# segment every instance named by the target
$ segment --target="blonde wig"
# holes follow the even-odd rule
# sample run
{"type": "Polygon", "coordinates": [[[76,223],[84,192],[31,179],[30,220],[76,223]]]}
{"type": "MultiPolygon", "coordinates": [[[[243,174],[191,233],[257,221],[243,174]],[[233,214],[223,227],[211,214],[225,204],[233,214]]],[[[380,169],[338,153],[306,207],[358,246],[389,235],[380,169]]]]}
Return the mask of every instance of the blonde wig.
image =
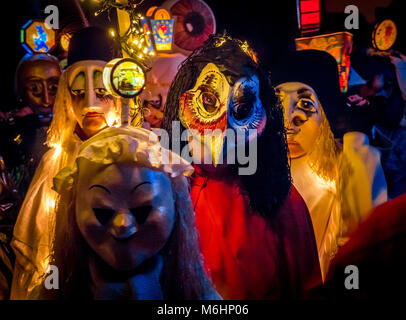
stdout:
{"type": "Polygon", "coordinates": [[[322,122],[319,128],[319,133],[313,148],[308,155],[308,162],[311,168],[318,176],[327,181],[336,181],[338,172],[337,161],[340,155],[342,150],[336,143],[328,121],[320,102],[319,102],[321,113],[322,122]]]}
{"type": "MultiPolygon", "coordinates": [[[[48,131],[46,143],[50,148],[60,146],[65,149],[69,150],[71,146],[72,137],[75,130],[76,123],[76,119],[73,112],[72,101],[68,76],[70,71],[75,68],[75,64],[66,69],[62,74],[59,81],[58,90],[54,106],[54,118],[48,131]]],[[[106,116],[106,120],[109,126],[116,125],[120,125],[120,113],[121,107],[118,99],[114,98],[114,107],[106,116]]]]}

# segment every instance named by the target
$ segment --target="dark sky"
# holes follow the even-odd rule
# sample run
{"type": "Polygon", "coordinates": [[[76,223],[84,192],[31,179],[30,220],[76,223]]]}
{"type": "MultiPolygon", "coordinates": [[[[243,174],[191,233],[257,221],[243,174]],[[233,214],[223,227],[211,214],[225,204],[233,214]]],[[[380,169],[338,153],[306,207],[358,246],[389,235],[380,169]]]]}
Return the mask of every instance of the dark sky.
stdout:
{"type": "MultiPolygon", "coordinates": [[[[248,41],[254,48],[265,63],[269,65],[279,56],[283,55],[288,48],[293,46],[293,39],[298,35],[296,11],[296,0],[282,0],[278,1],[272,0],[263,1],[255,0],[205,0],[212,9],[216,17],[217,27],[218,32],[225,30],[232,35],[248,41]]],[[[58,6],[62,20],[69,18],[78,17],[72,0],[15,0],[6,2],[2,11],[3,17],[7,16],[7,20],[2,19],[2,56],[7,59],[3,63],[3,73],[4,77],[3,86],[4,97],[0,106],[3,110],[11,108],[15,103],[13,91],[13,78],[16,65],[25,52],[19,43],[19,32],[22,25],[31,18],[45,18],[43,11],[47,4],[54,4],[58,6]]],[[[105,25],[109,24],[106,15],[96,18],[92,17],[96,6],[92,0],[83,0],[83,7],[92,24],[97,23],[105,25]]],[[[342,25],[342,16],[337,17],[325,19],[324,25],[342,25]]],[[[145,0],[145,7],[147,8],[154,4],[161,4],[161,0],[145,0]]],[[[342,30],[341,26],[336,27],[342,30]]]]}

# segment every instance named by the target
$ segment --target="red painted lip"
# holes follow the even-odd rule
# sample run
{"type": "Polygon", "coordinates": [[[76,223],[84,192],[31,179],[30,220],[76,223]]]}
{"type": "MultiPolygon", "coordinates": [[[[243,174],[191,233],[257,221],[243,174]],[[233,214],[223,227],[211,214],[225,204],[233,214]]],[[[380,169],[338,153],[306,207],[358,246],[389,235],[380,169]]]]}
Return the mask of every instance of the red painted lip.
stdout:
{"type": "Polygon", "coordinates": [[[85,114],[85,117],[98,117],[103,116],[103,113],[95,112],[89,112],[85,114]]]}
{"type": "Polygon", "coordinates": [[[287,143],[290,144],[295,145],[299,145],[299,143],[293,140],[287,140],[287,143]]]}

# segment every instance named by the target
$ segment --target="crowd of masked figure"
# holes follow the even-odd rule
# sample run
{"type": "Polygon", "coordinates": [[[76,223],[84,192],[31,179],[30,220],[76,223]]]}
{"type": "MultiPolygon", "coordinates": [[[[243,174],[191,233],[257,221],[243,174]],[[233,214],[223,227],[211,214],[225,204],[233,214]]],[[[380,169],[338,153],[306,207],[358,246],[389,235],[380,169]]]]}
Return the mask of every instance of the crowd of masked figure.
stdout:
{"type": "MultiPolygon", "coordinates": [[[[63,169],[83,166],[79,160],[92,145],[97,146],[120,134],[109,128],[119,121],[119,99],[106,92],[102,79],[104,64],[119,55],[102,30],[90,27],[78,31],[71,43],[66,67],[62,69],[59,60],[49,54],[25,55],[17,66],[14,80],[18,107],[14,110],[1,112],[0,249],[0,297],[4,299],[266,299],[296,298],[327,299],[337,296],[352,299],[395,296],[406,282],[406,75],[406,55],[393,51],[382,54],[370,49],[360,50],[352,55],[349,88],[345,94],[341,91],[336,60],[326,52],[311,50],[292,52],[271,69],[266,68],[252,50],[243,50],[242,42],[225,35],[214,35],[182,62],[169,90],[155,96],[146,94],[141,108],[144,113],[144,129],[131,129],[125,144],[144,136],[140,132],[162,128],[171,133],[173,121],[181,121],[181,130],[214,128],[244,133],[247,147],[255,139],[257,148],[256,171],[253,175],[239,175],[238,164],[193,164],[194,173],[179,184],[165,171],[158,177],[148,165],[132,160],[128,175],[148,176],[161,192],[153,196],[156,201],[172,202],[167,199],[169,193],[177,200],[166,209],[175,215],[156,221],[152,203],[142,218],[129,213],[124,217],[113,204],[109,205],[90,189],[81,189],[83,169],[77,176],[68,197],[53,179],[64,175],[63,169]],[[48,264],[56,264],[60,271],[58,289],[45,289],[48,264]],[[94,207],[93,200],[106,209],[94,208],[86,211],[86,202],[94,207]],[[248,129],[256,129],[256,137],[247,134],[248,129]],[[116,223],[128,223],[123,230],[116,223]],[[134,237],[135,231],[147,238],[134,237]],[[140,165],[148,173],[139,173],[140,165]],[[125,259],[133,255],[139,258],[125,259]]],[[[113,180],[125,188],[129,182],[122,173],[120,160],[113,160],[94,173],[98,182],[95,189],[107,189],[109,203],[132,201],[106,187],[113,180]]],[[[213,144],[203,144],[199,134],[188,136],[192,161],[199,163],[197,147],[212,153],[213,144]]],[[[138,198],[146,197],[152,191],[140,190],[138,198]]]]}

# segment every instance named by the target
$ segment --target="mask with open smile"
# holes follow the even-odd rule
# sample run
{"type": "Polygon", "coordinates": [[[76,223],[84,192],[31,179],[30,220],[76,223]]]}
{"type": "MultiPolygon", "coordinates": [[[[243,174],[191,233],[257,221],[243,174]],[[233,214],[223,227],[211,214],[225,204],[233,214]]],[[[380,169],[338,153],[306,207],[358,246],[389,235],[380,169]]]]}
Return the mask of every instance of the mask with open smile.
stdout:
{"type": "MultiPolygon", "coordinates": [[[[150,258],[160,251],[167,241],[173,228],[175,217],[174,199],[170,180],[164,173],[123,163],[110,164],[107,168],[93,174],[91,178],[85,174],[83,180],[80,176],[78,183],[78,195],[76,201],[76,221],[83,236],[89,245],[100,258],[113,268],[117,270],[129,271],[134,269],[146,260],[150,258]]],[[[86,169],[87,162],[82,162],[81,169],[86,169]]]]}

